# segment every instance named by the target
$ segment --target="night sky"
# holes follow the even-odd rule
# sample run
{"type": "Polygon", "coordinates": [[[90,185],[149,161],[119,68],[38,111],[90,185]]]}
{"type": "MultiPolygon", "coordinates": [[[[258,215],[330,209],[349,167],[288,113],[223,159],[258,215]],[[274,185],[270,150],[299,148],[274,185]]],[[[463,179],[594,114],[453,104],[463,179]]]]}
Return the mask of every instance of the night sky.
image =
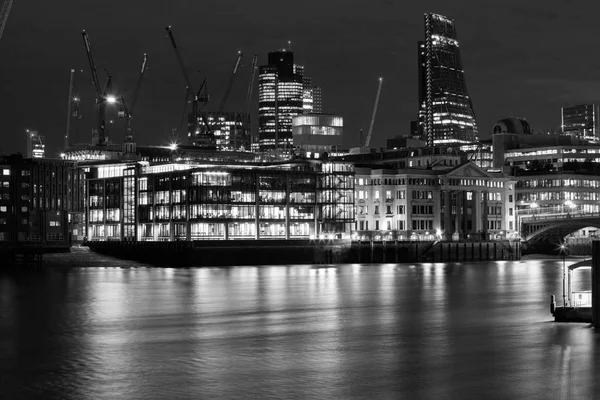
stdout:
{"type": "MultiPolygon", "coordinates": [[[[372,141],[372,146],[384,146],[386,138],[409,133],[409,121],[415,118],[417,107],[417,42],[424,36],[423,17],[424,12],[440,13],[455,20],[469,92],[473,100],[481,138],[487,138],[496,120],[508,116],[526,117],[535,131],[559,128],[561,106],[596,101],[600,96],[600,57],[598,49],[600,2],[588,1],[583,5],[574,6],[565,1],[425,1],[331,0],[279,1],[205,0],[201,1],[111,0],[94,1],[86,0],[15,0],[0,45],[0,127],[2,134],[0,155],[25,151],[25,128],[36,129],[47,138],[47,156],[56,156],[61,148],[66,127],[69,72],[71,68],[82,70],[76,90],[83,100],[83,121],[72,133],[73,142],[90,142],[92,127],[96,126],[95,97],[81,35],[82,28],[88,31],[101,81],[105,80],[104,67],[113,75],[114,92],[132,95],[143,53],[149,55],[149,69],[138,101],[134,124],[138,144],[167,144],[181,117],[185,84],[163,27],[171,24],[192,80],[197,87],[206,76],[214,108],[219,103],[239,49],[246,55],[229,98],[227,109],[243,112],[252,53],[259,52],[259,65],[266,64],[267,52],[286,47],[290,39],[296,60],[323,90],[324,112],[340,113],[345,119],[345,146],[357,146],[360,129],[368,130],[379,75],[385,78],[372,141]]],[[[110,139],[123,141],[124,131],[121,119],[109,132],[110,139]]]]}

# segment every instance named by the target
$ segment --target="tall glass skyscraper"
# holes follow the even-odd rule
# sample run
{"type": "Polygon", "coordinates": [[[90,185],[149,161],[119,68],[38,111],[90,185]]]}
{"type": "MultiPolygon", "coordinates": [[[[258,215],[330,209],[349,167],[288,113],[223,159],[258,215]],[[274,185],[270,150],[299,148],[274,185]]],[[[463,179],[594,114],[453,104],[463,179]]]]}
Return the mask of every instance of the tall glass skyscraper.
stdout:
{"type": "Polygon", "coordinates": [[[268,54],[268,65],[259,67],[259,150],[266,150],[278,148],[292,148],[293,143],[292,134],[292,117],[303,113],[303,75],[297,71],[293,61],[293,55],[291,51],[280,50],[268,54]]]}
{"type": "Polygon", "coordinates": [[[444,16],[437,14],[427,13],[425,17],[425,42],[419,42],[418,50],[419,86],[419,134],[421,138],[427,141],[428,146],[449,143],[468,143],[478,140],[478,133],[473,106],[467,90],[454,21],[444,16]]]}

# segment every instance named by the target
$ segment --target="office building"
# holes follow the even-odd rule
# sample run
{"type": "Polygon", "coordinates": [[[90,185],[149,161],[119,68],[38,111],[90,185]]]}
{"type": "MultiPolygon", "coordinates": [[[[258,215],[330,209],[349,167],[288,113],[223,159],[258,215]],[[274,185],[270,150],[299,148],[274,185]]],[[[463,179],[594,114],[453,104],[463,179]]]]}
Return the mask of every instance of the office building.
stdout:
{"type": "Polygon", "coordinates": [[[89,239],[95,241],[121,240],[142,241],[270,239],[314,238],[324,234],[349,234],[354,221],[354,166],[348,163],[313,160],[296,160],[284,163],[216,162],[161,163],[152,165],[148,163],[117,163],[89,166],[87,185],[87,230],[89,239]]]}
{"type": "Polygon", "coordinates": [[[418,131],[419,135],[426,140],[429,146],[450,143],[469,143],[478,140],[478,131],[472,101],[468,94],[454,21],[442,15],[427,13],[425,17],[425,42],[419,42],[418,49],[418,90],[419,112],[418,118],[419,124],[418,131]]]}
{"type": "Polygon", "coordinates": [[[294,147],[298,148],[306,152],[321,154],[325,152],[330,152],[342,146],[343,142],[343,117],[334,115],[312,113],[295,116],[292,123],[293,139],[294,147]]]}
{"type": "MultiPolygon", "coordinates": [[[[359,239],[428,241],[439,240],[472,240],[505,239],[515,237],[517,232],[514,191],[515,187],[513,179],[497,174],[490,174],[469,161],[452,168],[434,170],[423,167],[394,169],[377,167],[356,167],[355,172],[355,184],[357,195],[357,203],[355,234],[359,239]]],[[[404,165],[415,165],[409,156],[404,165]]]]}
{"type": "Polygon", "coordinates": [[[600,107],[596,104],[584,104],[568,107],[563,107],[561,110],[561,125],[563,133],[589,142],[596,143],[600,142],[600,128],[599,113],[600,107]]]}
{"type": "Polygon", "coordinates": [[[279,50],[268,54],[268,64],[259,68],[259,146],[260,150],[291,149],[292,145],[292,117],[303,113],[304,99],[303,101],[304,89],[303,77],[298,72],[294,64],[294,60],[292,51],[279,50]]]}
{"type": "Polygon", "coordinates": [[[75,240],[83,240],[83,211],[85,206],[84,189],[84,172],[77,168],[75,162],[49,159],[25,159],[20,155],[0,157],[0,242],[15,242],[39,245],[43,247],[68,247],[75,240]]]}
{"type": "MultiPolygon", "coordinates": [[[[249,113],[231,112],[205,112],[205,117],[212,133],[213,133],[216,150],[221,151],[227,151],[238,150],[249,151],[251,138],[250,135],[251,122],[249,113]]],[[[192,145],[196,143],[192,139],[192,145]]],[[[203,120],[198,122],[204,124],[203,120]]]]}

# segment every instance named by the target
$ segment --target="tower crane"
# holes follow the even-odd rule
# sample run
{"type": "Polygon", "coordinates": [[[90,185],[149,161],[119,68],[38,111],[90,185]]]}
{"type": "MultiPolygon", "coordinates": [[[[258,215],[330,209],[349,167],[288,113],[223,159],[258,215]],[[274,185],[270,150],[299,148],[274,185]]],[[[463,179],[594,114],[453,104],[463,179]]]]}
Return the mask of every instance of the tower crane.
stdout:
{"type": "Polygon", "coordinates": [[[132,143],[134,142],[132,126],[132,119],[139,94],[145,73],[148,67],[148,58],[146,54],[144,54],[140,72],[132,98],[130,106],[128,106],[124,96],[121,96],[121,105],[122,109],[119,113],[119,117],[126,117],[126,132],[125,143],[132,143]]]}
{"type": "Polygon", "coordinates": [[[13,3],[13,0],[5,0],[1,10],[0,11],[0,38],[2,37],[3,31],[5,27],[10,10],[13,3]]]}
{"type": "Polygon", "coordinates": [[[381,92],[383,80],[383,77],[380,77],[374,106],[369,128],[366,139],[364,145],[364,147],[369,147],[374,125],[376,115],[378,107],[381,92]]]}
{"type": "Polygon", "coordinates": [[[106,83],[103,90],[100,89],[96,66],[94,61],[90,43],[88,36],[85,30],[83,30],[82,35],[86,52],[92,75],[92,80],[96,94],[96,102],[98,114],[98,137],[96,145],[101,146],[106,146],[106,103],[115,103],[116,99],[112,96],[108,96],[112,82],[112,76],[108,75],[106,83]]]}
{"type": "MultiPolygon", "coordinates": [[[[190,136],[196,134],[198,117],[200,116],[207,130],[206,134],[209,136],[212,134],[210,127],[206,118],[200,109],[200,103],[206,104],[208,100],[206,80],[204,80],[197,93],[195,93],[192,99],[192,112],[189,119],[188,128],[190,136]]],[[[186,86],[186,106],[189,102],[193,92],[193,87],[191,81],[187,72],[180,52],[172,32],[171,26],[166,26],[166,30],[172,46],[175,52],[177,59],[179,65],[185,80],[186,86]]],[[[184,114],[182,117],[182,121],[179,128],[180,131],[181,129],[186,110],[184,106],[184,114]]]]}
{"type": "Polygon", "coordinates": [[[69,92],[68,99],[68,103],[67,122],[66,133],[64,139],[64,151],[69,147],[69,136],[71,120],[72,116],[73,94],[73,86],[75,70],[71,68],[70,73],[69,92]]]}
{"type": "Polygon", "coordinates": [[[228,85],[222,99],[219,107],[218,110],[219,113],[223,111],[225,107],[227,101],[234,82],[235,77],[237,73],[239,66],[243,57],[243,53],[240,51],[238,51],[238,56],[231,74],[230,81],[229,79],[228,85]]]}
{"type": "MultiPolygon", "coordinates": [[[[247,92],[246,103],[246,111],[249,116],[250,114],[250,110],[254,85],[255,78],[256,74],[258,59],[258,53],[254,53],[251,65],[250,78],[247,92]]],[[[251,141],[254,137],[251,133],[251,141]]]]}

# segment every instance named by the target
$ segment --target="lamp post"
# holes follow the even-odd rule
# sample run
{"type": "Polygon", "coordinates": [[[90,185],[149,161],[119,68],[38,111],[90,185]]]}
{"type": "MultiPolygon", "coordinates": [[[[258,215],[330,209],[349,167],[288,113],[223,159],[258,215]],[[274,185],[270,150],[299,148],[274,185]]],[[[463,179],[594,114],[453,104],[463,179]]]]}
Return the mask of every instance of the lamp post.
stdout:
{"type": "Polygon", "coordinates": [[[560,251],[562,255],[563,261],[563,307],[567,307],[566,292],[566,270],[565,263],[566,251],[566,247],[563,243],[560,246],[560,251]]]}
{"type": "Polygon", "coordinates": [[[539,206],[538,203],[534,202],[532,204],[531,202],[530,208],[534,211],[532,212],[533,216],[534,221],[536,217],[536,210],[539,206]]]}

